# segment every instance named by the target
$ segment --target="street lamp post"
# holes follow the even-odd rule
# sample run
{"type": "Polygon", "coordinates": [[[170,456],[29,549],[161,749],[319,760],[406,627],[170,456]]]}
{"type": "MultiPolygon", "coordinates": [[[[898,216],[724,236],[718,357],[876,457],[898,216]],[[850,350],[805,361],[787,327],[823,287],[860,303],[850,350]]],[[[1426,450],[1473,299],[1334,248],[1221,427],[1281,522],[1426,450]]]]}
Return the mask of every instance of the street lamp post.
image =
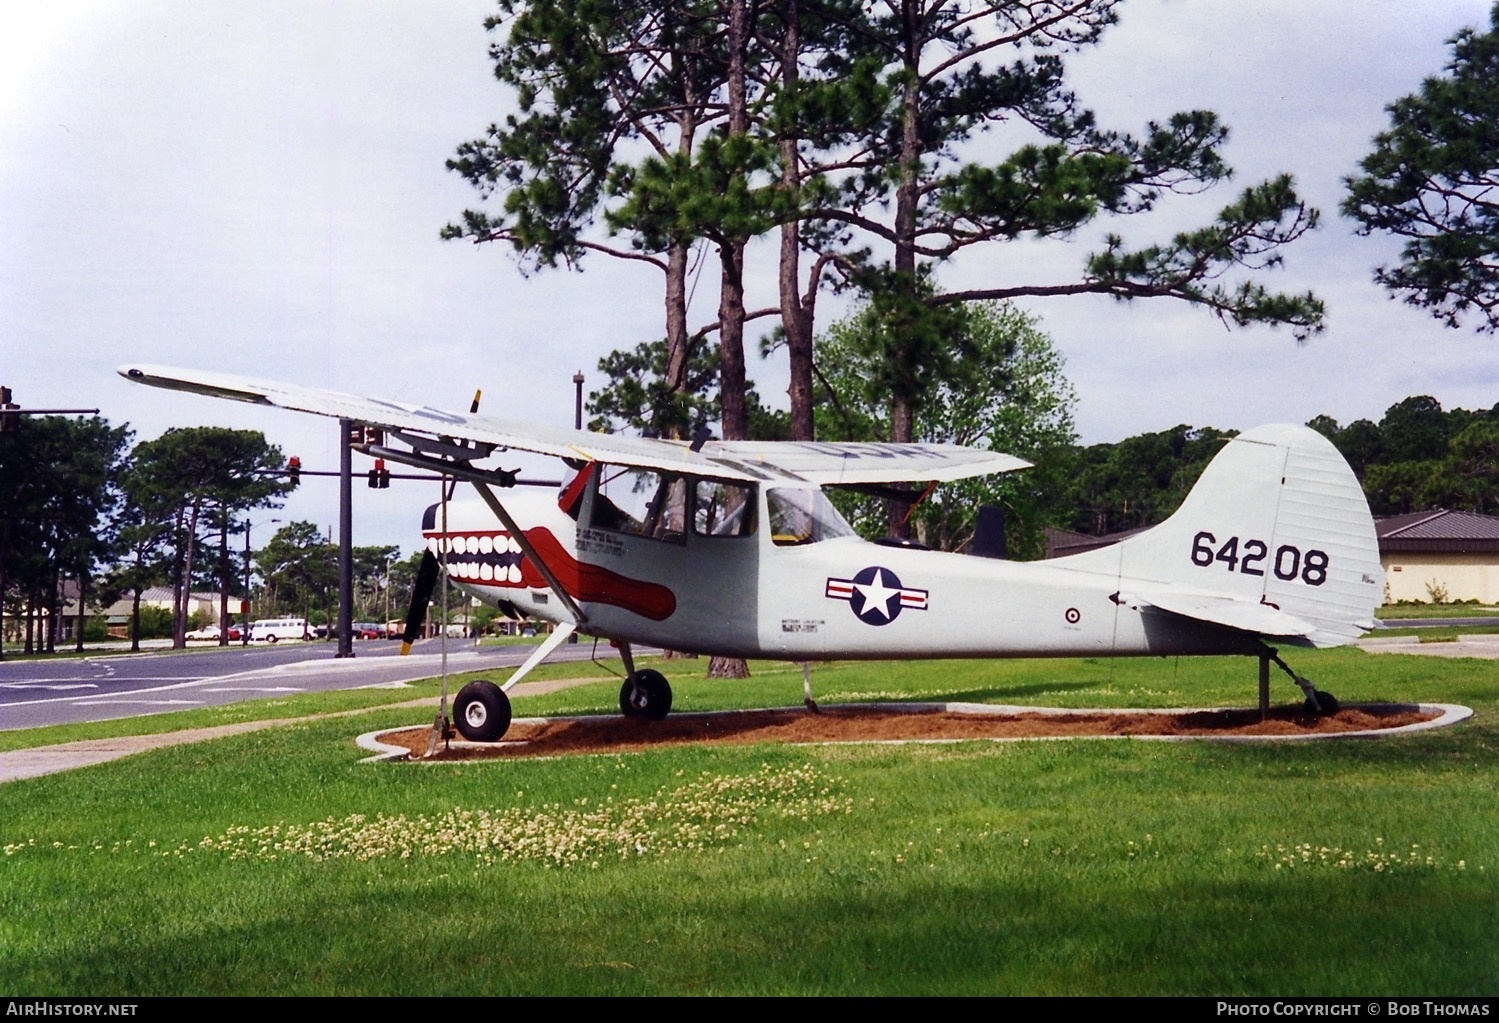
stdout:
{"type": "Polygon", "coordinates": [[[252,572],[250,556],[251,552],[250,541],[251,530],[257,525],[262,525],[282,522],[278,517],[258,523],[251,523],[247,518],[245,528],[245,545],[244,549],[245,563],[245,595],[242,612],[243,623],[242,632],[242,646],[248,646],[250,639],[251,576],[252,572]]]}

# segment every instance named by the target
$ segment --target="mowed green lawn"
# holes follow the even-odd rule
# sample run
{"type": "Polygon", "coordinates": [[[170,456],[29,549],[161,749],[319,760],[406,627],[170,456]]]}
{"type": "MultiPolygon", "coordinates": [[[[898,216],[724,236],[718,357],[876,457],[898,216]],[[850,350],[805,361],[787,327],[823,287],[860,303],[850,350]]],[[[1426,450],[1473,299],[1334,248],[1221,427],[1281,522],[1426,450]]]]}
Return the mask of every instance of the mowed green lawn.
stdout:
{"type": "MultiPolygon", "coordinates": [[[[352,736],[370,728],[430,720],[430,711],[388,709],[139,755],[109,765],[0,786],[0,990],[10,994],[1358,994],[1493,994],[1499,991],[1499,666],[1488,662],[1341,652],[1293,653],[1291,664],[1343,700],[1453,701],[1475,707],[1476,718],[1451,729],[1375,741],[1248,745],[1111,740],[887,746],[678,748],[633,755],[441,765],[360,765],[352,736]]],[[[1074,706],[1247,705],[1255,699],[1255,662],[1229,658],[831,665],[813,673],[819,699],[945,698],[1074,706]]],[[[747,683],[705,682],[702,661],[669,663],[678,709],[798,703],[798,670],[765,663],[747,683]]],[[[518,702],[517,714],[612,709],[617,680],[518,702]]],[[[1277,672],[1278,701],[1298,695],[1277,672]]]]}

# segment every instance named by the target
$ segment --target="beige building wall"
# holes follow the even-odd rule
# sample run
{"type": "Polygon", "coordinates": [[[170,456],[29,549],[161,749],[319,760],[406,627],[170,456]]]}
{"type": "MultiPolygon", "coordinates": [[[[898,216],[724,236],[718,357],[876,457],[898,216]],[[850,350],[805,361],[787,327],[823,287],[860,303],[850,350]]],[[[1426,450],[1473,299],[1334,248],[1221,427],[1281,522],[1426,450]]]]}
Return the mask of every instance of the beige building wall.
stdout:
{"type": "Polygon", "coordinates": [[[1393,552],[1382,554],[1381,560],[1386,572],[1387,602],[1409,601],[1432,602],[1428,584],[1445,588],[1448,600],[1457,601],[1475,599],[1484,604],[1499,604],[1499,555],[1489,554],[1393,552]]]}

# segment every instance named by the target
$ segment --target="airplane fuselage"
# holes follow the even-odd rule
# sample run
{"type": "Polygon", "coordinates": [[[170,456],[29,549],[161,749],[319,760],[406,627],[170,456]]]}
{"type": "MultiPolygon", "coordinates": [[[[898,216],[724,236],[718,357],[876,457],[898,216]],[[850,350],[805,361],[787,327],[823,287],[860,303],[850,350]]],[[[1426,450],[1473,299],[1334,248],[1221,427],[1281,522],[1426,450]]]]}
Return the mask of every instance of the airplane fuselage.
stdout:
{"type": "MultiPolygon", "coordinates": [[[[521,529],[587,619],[580,628],[586,634],[698,653],[794,660],[1248,653],[1253,647],[1242,634],[1216,625],[1125,606],[1119,599],[1120,577],[1097,558],[1024,563],[870,543],[851,535],[791,544],[764,528],[733,536],[707,535],[686,529],[657,538],[580,524],[560,510],[550,494],[521,494],[506,502],[521,529]]],[[[489,604],[510,605],[520,614],[558,622],[571,617],[555,593],[482,503],[451,504],[446,538],[434,520],[425,537],[457,585],[489,604]]],[[[766,522],[765,495],[757,490],[758,522],[766,522]]]]}

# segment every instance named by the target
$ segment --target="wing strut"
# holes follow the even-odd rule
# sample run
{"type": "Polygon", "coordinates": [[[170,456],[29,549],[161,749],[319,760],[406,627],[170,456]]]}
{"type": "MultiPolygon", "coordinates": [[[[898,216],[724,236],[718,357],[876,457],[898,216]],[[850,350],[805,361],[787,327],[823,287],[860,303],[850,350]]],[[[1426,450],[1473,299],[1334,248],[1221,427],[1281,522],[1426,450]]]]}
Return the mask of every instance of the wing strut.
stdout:
{"type": "Polygon", "coordinates": [[[491,484],[508,487],[515,485],[515,473],[489,470],[432,457],[415,451],[407,452],[382,446],[368,445],[364,448],[369,454],[468,481],[509,532],[511,538],[538,569],[552,592],[573,619],[572,625],[575,629],[586,624],[587,618],[575,601],[564,589],[552,570],[540,556],[491,489],[491,484]]]}
{"type": "Polygon", "coordinates": [[[487,484],[476,480],[470,480],[476,491],[506,527],[512,539],[539,570],[551,590],[573,618],[572,628],[586,624],[587,618],[573,599],[565,590],[550,568],[539,555],[532,544],[492,492],[487,484]]]}
{"type": "Polygon", "coordinates": [[[500,688],[507,692],[573,634],[577,628],[572,622],[563,622],[556,625],[553,631],[523,664],[500,688]]]}

